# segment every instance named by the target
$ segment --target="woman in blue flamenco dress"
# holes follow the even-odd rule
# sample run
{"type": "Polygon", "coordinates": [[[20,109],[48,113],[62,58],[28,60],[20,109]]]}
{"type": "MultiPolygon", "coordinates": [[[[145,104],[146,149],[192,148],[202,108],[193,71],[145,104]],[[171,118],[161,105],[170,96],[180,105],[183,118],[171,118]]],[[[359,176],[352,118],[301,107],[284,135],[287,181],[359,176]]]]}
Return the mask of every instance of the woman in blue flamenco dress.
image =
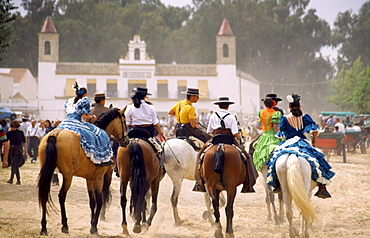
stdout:
{"type": "Polygon", "coordinates": [[[324,154],[317,148],[314,146],[318,135],[318,127],[316,124],[308,114],[303,115],[300,106],[300,96],[294,94],[286,96],[289,102],[290,114],[282,117],[279,126],[279,132],[275,135],[279,138],[287,140],[280,143],[278,147],[275,148],[270,159],[267,163],[268,169],[267,180],[268,184],[276,188],[280,186],[276,175],[275,164],[276,160],[281,156],[285,154],[296,154],[297,156],[305,158],[310,164],[312,169],[312,179],[318,184],[319,188],[315,196],[322,198],[330,198],[331,196],[326,189],[326,185],[330,183],[330,179],[336,174],[331,171],[331,167],[324,158],[324,154]],[[312,146],[306,136],[310,134],[312,132],[312,146]]]}
{"type": "Polygon", "coordinates": [[[99,166],[108,166],[112,164],[111,157],[112,159],[113,154],[111,146],[110,139],[107,134],[103,129],[99,128],[92,124],[86,122],[82,122],[82,119],[91,119],[95,117],[95,115],[89,115],[90,111],[91,104],[91,100],[87,96],[87,89],[82,87],[80,88],[76,81],[73,87],[76,92],[76,97],[70,99],[65,102],[64,107],[67,114],[67,118],[60,123],[57,128],[69,130],[76,133],[80,136],[80,142],[82,147],[85,152],[86,156],[90,158],[92,162],[99,166]]]}

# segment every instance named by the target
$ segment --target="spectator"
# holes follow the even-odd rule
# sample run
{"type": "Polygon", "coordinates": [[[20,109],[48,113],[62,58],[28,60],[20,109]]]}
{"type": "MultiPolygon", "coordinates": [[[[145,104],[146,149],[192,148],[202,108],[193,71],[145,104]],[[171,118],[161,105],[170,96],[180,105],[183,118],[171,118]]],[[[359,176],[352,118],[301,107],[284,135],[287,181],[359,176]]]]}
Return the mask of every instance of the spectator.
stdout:
{"type": "Polygon", "coordinates": [[[14,175],[16,176],[17,180],[16,184],[19,185],[21,184],[20,176],[19,167],[23,165],[25,160],[26,154],[26,140],[23,131],[19,130],[20,124],[18,121],[15,120],[10,123],[10,129],[7,135],[7,137],[10,143],[9,157],[10,161],[11,171],[10,179],[6,182],[12,185],[13,181],[14,175]]]}
{"type": "Polygon", "coordinates": [[[32,126],[28,127],[26,134],[27,142],[27,152],[28,154],[31,158],[31,163],[36,163],[38,154],[38,149],[41,138],[44,136],[42,128],[38,127],[35,120],[33,120],[31,121],[31,125],[32,126]]]}
{"type": "Polygon", "coordinates": [[[19,128],[22,132],[23,130],[23,132],[26,137],[27,129],[27,128],[31,126],[31,123],[29,122],[27,117],[22,117],[22,121],[20,125],[20,128],[19,128]]]}
{"type": "Polygon", "coordinates": [[[3,130],[1,124],[0,126],[0,142],[2,146],[3,161],[2,162],[2,168],[6,168],[10,165],[8,163],[8,159],[9,147],[10,147],[9,142],[4,131],[3,130]]]}

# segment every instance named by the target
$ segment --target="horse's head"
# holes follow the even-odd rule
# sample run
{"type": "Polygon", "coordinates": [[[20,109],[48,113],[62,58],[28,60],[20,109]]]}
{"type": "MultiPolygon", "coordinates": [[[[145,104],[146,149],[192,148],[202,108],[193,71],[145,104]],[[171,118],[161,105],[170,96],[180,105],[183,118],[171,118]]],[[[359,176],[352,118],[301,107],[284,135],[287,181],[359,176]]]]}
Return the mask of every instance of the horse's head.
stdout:
{"type": "Polygon", "coordinates": [[[127,146],[129,139],[127,135],[127,129],[126,122],[124,114],[126,108],[120,110],[116,108],[109,110],[101,115],[95,123],[95,125],[105,130],[109,136],[113,135],[118,143],[122,146],[127,146]]]}

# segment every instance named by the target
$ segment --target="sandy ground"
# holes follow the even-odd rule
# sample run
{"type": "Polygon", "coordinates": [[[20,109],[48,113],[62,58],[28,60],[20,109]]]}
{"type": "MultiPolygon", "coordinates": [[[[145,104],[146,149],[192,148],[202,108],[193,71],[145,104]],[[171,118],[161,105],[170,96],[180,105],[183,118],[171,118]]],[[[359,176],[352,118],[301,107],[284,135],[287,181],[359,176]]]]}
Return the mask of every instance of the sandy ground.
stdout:
{"type": "MultiPolygon", "coordinates": [[[[370,191],[369,187],[370,177],[370,152],[366,154],[347,154],[347,163],[343,163],[342,157],[332,156],[330,160],[333,170],[337,173],[328,189],[333,197],[329,199],[312,198],[312,203],[317,214],[317,221],[313,226],[310,233],[312,237],[370,237],[370,191]]],[[[37,200],[37,177],[39,169],[38,164],[32,164],[28,161],[21,169],[22,185],[11,185],[6,183],[10,173],[10,169],[0,169],[0,237],[39,237],[41,213],[37,200]]],[[[152,225],[147,232],[140,234],[132,233],[133,223],[129,218],[129,230],[131,237],[185,237],[213,237],[215,227],[202,218],[202,214],[205,209],[204,201],[202,193],[191,192],[194,182],[185,180],[179,200],[179,209],[180,217],[186,222],[180,227],[175,228],[170,201],[172,183],[167,175],[161,182],[160,188],[158,210],[152,225]]],[[[85,180],[76,177],[68,194],[66,203],[70,234],[61,234],[60,212],[52,212],[48,217],[48,225],[49,237],[122,237],[121,225],[121,209],[119,203],[119,180],[115,175],[112,183],[113,195],[113,201],[107,213],[107,221],[100,221],[98,225],[99,235],[90,235],[88,195],[86,191],[85,180]]],[[[256,187],[256,194],[244,194],[238,193],[234,206],[234,214],[233,224],[235,237],[289,237],[287,221],[279,226],[268,220],[265,201],[265,193],[260,175],[256,187]]],[[[58,186],[52,186],[52,199],[57,204],[58,186]]],[[[223,231],[225,231],[225,212],[223,207],[221,213],[223,231]]],[[[295,223],[298,227],[298,212],[294,210],[295,223]]]]}

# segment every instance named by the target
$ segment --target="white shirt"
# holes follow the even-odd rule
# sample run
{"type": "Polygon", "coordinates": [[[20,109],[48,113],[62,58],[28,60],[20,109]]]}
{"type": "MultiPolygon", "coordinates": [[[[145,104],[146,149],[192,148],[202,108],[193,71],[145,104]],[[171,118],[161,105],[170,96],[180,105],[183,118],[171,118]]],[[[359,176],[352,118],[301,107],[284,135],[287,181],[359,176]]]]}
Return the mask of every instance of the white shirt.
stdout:
{"type": "Polygon", "coordinates": [[[338,131],[344,134],[345,134],[345,127],[343,123],[339,122],[334,125],[337,126],[338,126],[338,131]]]}
{"type": "Polygon", "coordinates": [[[361,132],[361,127],[360,127],[356,125],[352,127],[355,132],[361,132]]]}
{"type": "Polygon", "coordinates": [[[37,124],[34,128],[31,126],[27,128],[26,136],[29,137],[35,137],[33,136],[39,137],[43,137],[44,135],[42,127],[41,129],[37,124]]]}
{"type": "MultiPolygon", "coordinates": [[[[225,124],[225,128],[227,129],[231,129],[231,131],[233,135],[238,133],[238,130],[236,118],[235,116],[230,114],[231,115],[226,116],[223,120],[225,124]]],[[[207,130],[207,133],[213,133],[214,131],[215,130],[221,128],[221,121],[216,114],[216,113],[213,113],[210,117],[207,130]]],[[[228,111],[224,109],[219,109],[221,110],[217,111],[217,114],[222,118],[228,113],[230,113],[228,111]]]]}
{"type": "Polygon", "coordinates": [[[125,113],[127,126],[128,125],[132,125],[130,126],[139,125],[151,124],[155,125],[159,123],[159,121],[157,117],[157,114],[153,106],[148,104],[143,100],[141,100],[141,104],[139,108],[136,108],[133,104],[128,106],[125,113]]]}
{"type": "Polygon", "coordinates": [[[22,122],[19,128],[19,130],[23,131],[23,132],[26,137],[27,129],[27,128],[31,127],[31,122],[27,122],[29,121],[25,122],[22,122]]]}

